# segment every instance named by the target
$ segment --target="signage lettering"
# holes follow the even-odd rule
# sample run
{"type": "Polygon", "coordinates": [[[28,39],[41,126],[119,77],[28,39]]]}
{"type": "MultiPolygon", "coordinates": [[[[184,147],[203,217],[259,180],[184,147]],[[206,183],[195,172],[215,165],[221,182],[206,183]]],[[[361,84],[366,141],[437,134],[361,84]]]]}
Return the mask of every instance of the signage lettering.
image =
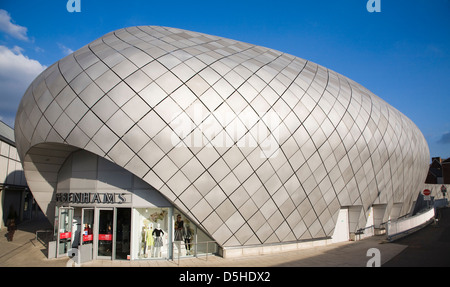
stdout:
{"type": "Polygon", "coordinates": [[[114,204],[119,204],[126,203],[127,201],[124,193],[83,193],[56,193],[56,202],[63,203],[87,204],[93,203],[114,204]]]}
{"type": "Polygon", "coordinates": [[[65,233],[60,233],[60,239],[66,239],[71,238],[72,235],[71,232],[63,232],[65,233]]]}

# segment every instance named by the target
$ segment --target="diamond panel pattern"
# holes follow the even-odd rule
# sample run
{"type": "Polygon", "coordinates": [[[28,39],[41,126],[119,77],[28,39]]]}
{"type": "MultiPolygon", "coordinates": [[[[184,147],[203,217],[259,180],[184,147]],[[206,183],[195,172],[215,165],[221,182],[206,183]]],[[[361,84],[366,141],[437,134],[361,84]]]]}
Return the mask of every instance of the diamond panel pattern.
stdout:
{"type": "MultiPolygon", "coordinates": [[[[314,63],[270,49],[219,37],[167,27],[140,26],[117,30],[98,39],[54,64],[36,78],[22,99],[16,118],[15,133],[20,158],[24,161],[29,149],[36,144],[54,142],[89,150],[113,161],[156,187],[182,211],[189,215],[222,246],[265,244],[325,237],[333,234],[339,208],[346,206],[363,206],[358,227],[364,227],[370,205],[387,204],[386,219],[393,204],[403,203],[402,214],[407,214],[425,178],[428,167],[429,151],[425,139],[414,123],[381,99],[354,81],[314,63]]],[[[41,191],[34,196],[41,206],[47,205],[49,196],[41,191]]],[[[26,173],[32,192],[39,173],[26,173]]]]}

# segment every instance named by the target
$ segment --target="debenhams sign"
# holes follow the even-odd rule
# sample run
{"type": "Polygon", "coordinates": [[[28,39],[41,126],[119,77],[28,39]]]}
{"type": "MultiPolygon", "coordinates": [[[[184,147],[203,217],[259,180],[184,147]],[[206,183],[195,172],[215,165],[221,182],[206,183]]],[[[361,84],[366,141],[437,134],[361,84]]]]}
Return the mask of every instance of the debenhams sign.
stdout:
{"type": "Polygon", "coordinates": [[[62,203],[83,204],[131,204],[131,194],[123,193],[91,193],[82,192],[78,193],[56,193],[56,203],[62,203]]]}

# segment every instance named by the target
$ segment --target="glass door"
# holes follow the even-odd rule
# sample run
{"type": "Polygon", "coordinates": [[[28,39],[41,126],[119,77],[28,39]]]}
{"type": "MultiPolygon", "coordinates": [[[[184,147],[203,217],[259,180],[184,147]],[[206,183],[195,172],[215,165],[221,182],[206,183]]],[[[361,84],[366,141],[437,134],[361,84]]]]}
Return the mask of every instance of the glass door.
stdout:
{"type": "Polygon", "coordinates": [[[116,208],[116,215],[115,238],[115,256],[114,254],[115,259],[127,259],[130,255],[131,218],[131,208],[116,208]]]}
{"type": "Polygon", "coordinates": [[[98,225],[97,248],[97,257],[104,259],[112,259],[113,241],[113,233],[114,213],[114,209],[98,209],[98,225]]]}
{"type": "Polygon", "coordinates": [[[93,243],[93,239],[94,219],[94,209],[92,208],[83,208],[82,211],[82,230],[81,243],[82,245],[91,244],[93,243]]]}
{"type": "Polygon", "coordinates": [[[81,263],[87,262],[93,260],[94,248],[94,236],[93,231],[95,226],[94,223],[94,208],[82,208],[81,225],[81,234],[79,250],[80,258],[81,263]]]}
{"type": "Polygon", "coordinates": [[[58,240],[57,241],[57,258],[66,255],[69,249],[71,249],[72,230],[73,212],[73,208],[67,207],[59,207],[58,221],[59,221],[57,226],[58,230],[57,235],[58,240]]]}

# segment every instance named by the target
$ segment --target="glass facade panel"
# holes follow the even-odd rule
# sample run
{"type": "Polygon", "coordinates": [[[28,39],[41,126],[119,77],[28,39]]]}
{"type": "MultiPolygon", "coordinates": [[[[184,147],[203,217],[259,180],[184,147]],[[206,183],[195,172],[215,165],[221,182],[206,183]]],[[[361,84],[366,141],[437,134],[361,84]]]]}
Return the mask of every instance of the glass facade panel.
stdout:
{"type": "Polygon", "coordinates": [[[99,210],[99,219],[98,242],[98,256],[103,256],[110,257],[112,256],[113,228],[112,230],[113,219],[113,215],[114,211],[112,210],[99,210]]]}
{"type": "Polygon", "coordinates": [[[174,258],[178,257],[194,255],[195,253],[196,236],[197,232],[197,227],[193,224],[177,210],[175,210],[174,215],[174,235],[173,239],[174,243],[174,247],[173,254],[174,258]]]}
{"type": "Polygon", "coordinates": [[[169,242],[169,208],[139,208],[134,209],[133,230],[134,239],[133,258],[136,259],[159,258],[168,258],[169,242]]]}
{"type": "Polygon", "coordinates": [[[83,227],[82,244],[89,244],[93,243],[93,238],[94,218],[94,209],[84,209],[83,212],[83,227]]]}
{"type": "Polygon", "coordinates": [[[117,208],[116,234],[115,249],[115,259],[127,259],[130,254],[131,217],[131,208],[117,208]]]}
{"type": "Polygon", "coordinates": [[[59,210],[60,214],[59,219],[59,225],[58,236],[59,234],[58,243],[58,255],[61,255],[66,254],[71,247],[72,233],[72,227],[73,209],[69,208],[60,208],[59,210]]]}
{"type": "Polygon", "coordinates": [[[214,241],[179,211],[180,210],[175,209],[173,219],[173,230],[174,234],[173,239],[173,258],[183,257],[190,256],[201,256],[207,254],[212,254],[218,251],[216,242],[214,241]]]}

